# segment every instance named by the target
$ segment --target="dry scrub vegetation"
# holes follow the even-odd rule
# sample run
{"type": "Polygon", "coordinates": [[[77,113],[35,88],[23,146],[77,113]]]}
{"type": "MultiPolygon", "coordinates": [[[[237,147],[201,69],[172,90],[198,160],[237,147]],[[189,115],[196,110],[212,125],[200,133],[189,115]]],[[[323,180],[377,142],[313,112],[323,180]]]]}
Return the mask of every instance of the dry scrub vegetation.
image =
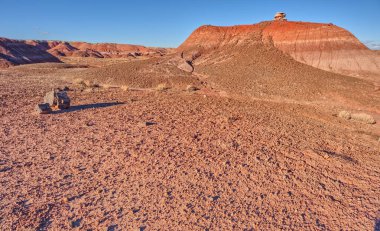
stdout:
{"type": "Polygon", "coordinates": [[[351,113],[347,111],[341,111],[338,115],[338,117],[348,120],[352,120],[368,124],[375,124],[376,122],[374,118],[370,115],[363,113],[351,113]]]}
{"type": "Polygon", "coordinates": [[[124,85],[120,87],[121,90],[126,91],[130,90],[129,86],[128,85],[124,85]]]}
{"type": "Polygon", "coordinates": [[[170,89],[170,88],[167,84],[163,83],[159,84],[158,84],[156,88],[157,91],[164,91],[170,89]]]}

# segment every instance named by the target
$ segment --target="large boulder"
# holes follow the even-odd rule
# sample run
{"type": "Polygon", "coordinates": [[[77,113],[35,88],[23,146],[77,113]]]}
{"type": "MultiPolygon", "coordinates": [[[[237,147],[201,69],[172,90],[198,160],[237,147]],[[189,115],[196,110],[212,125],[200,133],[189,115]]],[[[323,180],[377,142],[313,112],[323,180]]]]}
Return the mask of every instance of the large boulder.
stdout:
{"type": "Polygon", "coordinates": [[[187,61],[183,59],[182,59],[178,62],[178,66],[177,67],[182,70],[186,72],[192,73],[194,71],[194,67],[192,65],[190,61],[187,61]]]}
{"type": "Polygon", "coordinates": [[[68,109],[70,106],[70,102],[71,102],[69,97],[68,96],[66,91],[60,91],[56,93],[57,99],[57,105],[59,109],[68,109]]]}
{"type": "Polygon", "coordinates": [[[44,103],[50,105],[48,106],[53,107],[57,105],[57,103],[55,95],[55,90],[53,90],[47,93],[46,94],[44,98],[44,103]]]}

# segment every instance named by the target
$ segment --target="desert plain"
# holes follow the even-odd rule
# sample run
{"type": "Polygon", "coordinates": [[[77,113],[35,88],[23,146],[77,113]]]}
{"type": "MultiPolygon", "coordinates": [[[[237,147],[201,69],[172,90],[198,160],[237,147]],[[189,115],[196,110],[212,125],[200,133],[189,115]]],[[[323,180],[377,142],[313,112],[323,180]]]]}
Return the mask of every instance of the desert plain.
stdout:
{"type": "Polygon", "coordinates": [[[56,43],[45,46],[44,57],[38,57],[39,50],[27,54],[28,49],[42,49],[40,42],[1,40],[4,52],[3,67],[0,71],[0,230],[291,230],[379,230],[380,224],[380,55],[368,49],[346,30],[330,24],[271,21],[257,24],[229,27],[204,26],[199,28],[177,49],[129,47],[125,54],[113,46],[80,48],[81,44],[56,43]],[[71,107],[66,110],[56,110],[49,114],[38,114],[34,107],[42,101],[45,93],[54,88],[65,88],[71,99],[71,107]],[[18,59],[15,50],[38,60],[34,63],[18,59]]]}

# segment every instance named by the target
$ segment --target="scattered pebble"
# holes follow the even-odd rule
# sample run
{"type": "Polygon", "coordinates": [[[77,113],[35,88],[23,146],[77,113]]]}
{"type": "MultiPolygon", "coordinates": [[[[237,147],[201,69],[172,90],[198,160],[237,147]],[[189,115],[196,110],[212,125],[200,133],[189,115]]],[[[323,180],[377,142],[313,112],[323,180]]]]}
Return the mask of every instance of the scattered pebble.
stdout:
{"type": "Polygon", "coordinates": [[[95,122],[91,121],[89,121],[85,124],[88,126],[94,126],[95,124],[95,122]]]}
{"type": "Polygon", "coordinates": [[[139,126],[143,127],[155,125],[158,123],[152,122],[146,121],[148,122],[141,122],[140,121],[139,126]]]}

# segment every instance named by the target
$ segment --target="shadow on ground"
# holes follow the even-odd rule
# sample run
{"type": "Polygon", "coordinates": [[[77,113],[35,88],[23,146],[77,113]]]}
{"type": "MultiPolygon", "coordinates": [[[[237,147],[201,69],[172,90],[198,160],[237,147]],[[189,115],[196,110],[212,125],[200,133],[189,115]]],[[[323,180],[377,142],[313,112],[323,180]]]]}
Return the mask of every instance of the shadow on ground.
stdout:
{"type": "Polygon", "coordinates": [[[374,231],[380,231],[380,219],[378,219],[377,221],[376,219],[375,228],[374,226],[374,231]]]}
{"type": "Polygon", "coordinates": [[[50,114],[58,114],[67,113],[84,110],[89,109],[104,108],[119,105],[126,104],[123,102],[111,102],[109,103],[103,103],[87,104],[75,106],[72,106],[68,109],[56,111],[55,111],[50,114]]]}

